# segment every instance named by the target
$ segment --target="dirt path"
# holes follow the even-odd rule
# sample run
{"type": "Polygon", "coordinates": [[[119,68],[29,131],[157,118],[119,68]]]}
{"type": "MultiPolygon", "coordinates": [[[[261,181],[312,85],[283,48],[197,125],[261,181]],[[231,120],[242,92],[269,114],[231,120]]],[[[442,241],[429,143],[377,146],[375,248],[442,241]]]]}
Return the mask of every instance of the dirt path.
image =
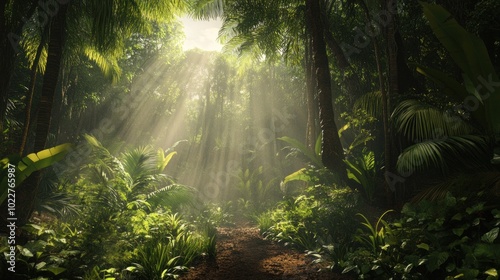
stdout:
{"type": "Polygon", "coordinates": [[[246,226],[234,228],[219,228],[217,238],[217,257],[216,261],[211,263],[205,262],[199,264],[180,279],[183,280],[192,280],[196,279],[205,280],[217,279],[226,280],[261,280],[284,279],[297,280],[301,279],[313,280],[340,279],[344,280],[351,279],[343,275],[338,275],[326,270],[318,272],[319,266],[311,264],[311,259],[307,259],[305,254],[297,252],[263,239],[260,235],[257,228],[246,226]]]}

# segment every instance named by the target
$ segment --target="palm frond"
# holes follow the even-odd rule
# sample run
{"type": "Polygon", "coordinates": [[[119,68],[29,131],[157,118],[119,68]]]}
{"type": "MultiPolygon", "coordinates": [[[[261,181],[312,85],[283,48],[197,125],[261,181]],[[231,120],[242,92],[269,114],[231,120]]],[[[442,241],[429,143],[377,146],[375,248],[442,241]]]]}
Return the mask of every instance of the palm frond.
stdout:
{"type": "Polygon", "coordinates": [[[78,216],[81,212],[81,206],[73,202],[74,198],[66,193],[56,192],[57,193],[44,194],[43,196],[39,196],[39,200],[38,204],[36,208],[39,211],[47,211],[59,217],[78,216]]]}
{"type": "Polygon", "coordinates": [[[296,139],[286,136],[277,139],[283,141],[291,145],[292,148],[297,150],[305,156],[307,157],[307,158],[310,162],[318,167],[323,167],[323,165],[321,159],[321,155],[316,153],[307,147],[302,143],[296,139]]]}
{"type": "Polygon", "coordinates": [[[20,101],[18,100],[7,99],[6,110],[5,119],[9,126],[10,127],[14,129],[22,129],[23,127],[23,123],[18,120],[19,119],[15,117],[16,111],[20,105],[21,106],[22,106],[20,101]]]}
{"type": "Polygon", "coordinates": [[[47,212],[61,218],[68,218],[75,217],[80,215],[82,206],[76,203],[77,197],[64,191],[67,186],[64,182],[59,180],[55,172],[50,171],[45,173],[41,181],[40,186],[35,204],[35,210],[39,212],[47,212]]]}
{"type": "Polygon", "coordinates": [[[124,170],[129,176],[131,180],[133,185],[132,189],[139,186],[146,186],[153,179],[152,177],[157,171],[157,156],[151,146],[142,146],[126,152],[122,154],[120,158],[124,168],[124,170]]]}
{"type": "Polygon", "coordinates": [[[147,20],[157,22],[168,22],[173,20],[176,15],[185,12],[188,7],[186,1],[176,0],[151,0],[147,1],[135,1],[140,9],[142,17],[147,20]]]}
{"type": "Polygon", "coordinates": [[[397,160],[397,170],[402,174],[410,174],[418,171],[422,171],[434,169],[438,169],[444,174],[469,170],[474,170],[488,166],[492,155],[492,151],[487,138],[474,135],[465,135],[461,136],[453,136],[442,139],[425,141],[411,146],[404,150],[397,160]]]}
{"type": "Polygon", "coordinates": [[[364,94],[355,101],[354,105],[354,109],[361,109],[371,116],[378,119],[381,119],[382,115],[382,95],[380,91],[376,91],[374,92],[369,92],[364,94]]]}
{"type": "Polygon", "coordinates": [[[117,82],[121,75],[121,69],[118,64],[118,58],[110,55],[106,55],[91,46],[84,47],[84,53],[86,57],[95,63],[101,70],[105,77],[111,78],[113,82],[117,82]]]}
{"type": "Polygon", "coordinates": [[[225,0],[195,0],[197,1],[192,1],[190,9],[192,10],[190,12],[193,17],[197,19],[204,20],[214,19],[218,17],[222,17],[224,12],[225,0]]]}
{"type": "MultiPolygon", "coordinates": [[[[37,69],[40,73],[44,73],[47,59],[47,47],[46,40],[42,37],[48,35],[43,33],[46,31],[42,28],[30,27],[24,29],[21,44],[27,59],[29,63],[29,67],[31,68],[35,62],[35,58],[37,53],[37,50],[40,44],[43,44],[43,48],[38,62],[37,69]]],[[[26,23],[32,23],[30,21],[26,23]]]]}
{"type": "Polygon", "coordinates": [[[89,159],[89,162],[87,166],[98,168],[99,172],[103,172],[107,177],[111,178],[125,174],[124,168],[121,162],[116,157],[112,155],[108,149],[107,149],[93,136],[86,134],[84,137],[92,152],[89,159]]]}
{"type": "Polygon", "coordinates": [[[193,202],[195,198],[195,190],[192,188],[184,185],[176,184],[170,184],[147,194],[147,200],[152,202],[156,205],[161,205],[170,209],[174,209],[182,205],[188,204],[193,202]]]}
{"type": "Polygon", "coordinates": [[[463,135],[469,134],[474,131],[473,127],[467,123],[461,118],[446,111],[444,111],[429,104],[413,99],[409,99],[400,102],[396,107],[391,117],[395,128],[405,136],[412,141],[423,141],[428,139],[432,139],[440,137],[463,135]]]}

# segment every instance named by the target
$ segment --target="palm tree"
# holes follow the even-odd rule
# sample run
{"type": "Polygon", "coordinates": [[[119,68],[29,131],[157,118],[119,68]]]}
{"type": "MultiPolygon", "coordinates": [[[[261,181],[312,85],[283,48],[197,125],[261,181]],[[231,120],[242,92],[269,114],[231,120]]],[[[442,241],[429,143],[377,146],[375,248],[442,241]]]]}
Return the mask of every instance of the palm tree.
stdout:
{"type": "MultiPolygon", "coordinates": [[[[184,6],[184,1],[128,1],[108,0],[104,1],[90,0],[82,3],[70,3],[61,7],[50,26],[54,31],[49,39],[49,45],[47,65],[44,76],[44,83],[40,105],[38,110],[37,125],[35,136],[35,150],[45,147],[45,145],[50,124],[50,116],[55,89],[58,80],[62,55],[65,44],[64,37],[68,37],[80,31],[76,28],[89,26],[90,30],[90,41],[96,50],[104,54],[109,54],[110,50],[119,51],[124,39],[134,32],[149,32],[151,21],[161,21],[173,17],[173,14],[182,10],[184,6]],[[72,25],[67,22],[72,19],[78,24],[72,25]],[[72,29],[67,28],[71,25],[72,29]]],[[[89,55],[89,48],[85,48],[86,53],[91,57],[97,55],[95,51],[89,55]]]]}
{"type": "MultiPolygon", "coordinates": [[[[35,151],[41,150],[45,147],[50,126],[55,93],[58,82],[67,38],[80,31],[81,27],[90,27],[90,42],[96,51],[105,54],[113,50],[119,50],[124,39],[133,32],[147,32],[152,21],[159,21],[172,18],[174,13],[180,11],[184,8],[185,1],[147,1],[90,0],[82,2],[69,1],[59,6],[57,11],[48,24],[49,32],[47,57],[39,106],[37,107],[34,148],[35,151]]],[[[19,224],[24,224],[31,215],[40,178],[40,174],[36,172],[20,187],[18,193],[19,199],[25,206],[26,211],[19,219],[19,224]]]]}

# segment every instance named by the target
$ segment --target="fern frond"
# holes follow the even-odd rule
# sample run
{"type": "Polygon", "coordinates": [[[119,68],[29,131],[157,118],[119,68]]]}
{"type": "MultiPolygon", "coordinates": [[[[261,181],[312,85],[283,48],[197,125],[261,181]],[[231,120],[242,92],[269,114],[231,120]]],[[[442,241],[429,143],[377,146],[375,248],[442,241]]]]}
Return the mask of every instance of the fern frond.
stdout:
{"type": "Polygon", "coordinates": [[[162,205],[171,208],[175,208],[181,205],[188,204],[193,202],[195,198],[195,190],[192,188],[184,185],[176,184],[170,184],[147,194],[147,199],[153,202],[158,205],[162,205]]]}
{"type": "Polygon", "coordinates": [[[223,16],[224,8],[225,5],[224,0],[195,0],[197,1],[192,1],[191,6],[191,14],[194,18],[202,20],[206,20],[218,18],[223,16]]]}

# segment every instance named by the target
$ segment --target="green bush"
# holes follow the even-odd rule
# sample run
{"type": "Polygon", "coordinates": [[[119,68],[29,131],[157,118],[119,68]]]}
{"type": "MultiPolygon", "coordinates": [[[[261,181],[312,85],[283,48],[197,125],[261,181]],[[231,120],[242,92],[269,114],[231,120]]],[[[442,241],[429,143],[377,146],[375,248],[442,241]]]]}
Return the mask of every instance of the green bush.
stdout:
{"type": "Polygon", "coordinates": [[[287,199],[279,204],[276,208],[262,214],[258,217],[259,227],[261,231],[267,238],[287,244],[302,249],[320,251],[326,246],[349,243],[356,229],[356,225],[352,223],[352,218],[358,210],[357,209],[359,195],[348,189],[335,189],[334,187],[322,185],[316,185],[306,189],[305,193],[296,197],[287,199]]]}
{"type": "Polygon", "coordinates": [[[0,262],[0,279],[10,279],[10,277],[29,277],[33,279],[64,279],[82,273],[81,264],[81,259],[86,254],[74,245],[75,241],[78,237],[78,232],[73,232],[62,224],[49,224],[45,222],[39,225],[33,224],[28,224],[23,227],[24,233],[24,237],[29,241],[16,245],[16,256],[15,273],[8,271],[6,266],[8,258],[7,254],[10,250],[6,237],[0,237],[0,253],[4,256],[4,261],[0,262]]]}
{"type": "MultiPolygon", "coordinates": [[[[475,196],[456,198],[448,194],[445,199],[435,202],[423,201],[415,205],[408,204],[403,207],[400,220],[386,224],[384,239],[375,251],[370,245],[364,243],[355,251],[346,255],[345,272],[354,271],[363,278],[390,279],[498,279],[498,270],[500,266],[500,239],[498,238],[500,222],[500,212],[497,205],[488,205],[482,192],[475,196]]],[[[357,233],[361,235],[367,236],[363,233],[357,233]]]]}
{"type": "MultiPolygon", "coordinates": [[[[53,279],[71,278],[96,279],[164,279],[173,278],[197,257],[203,254],[215,255],[215,235],[213,226],[207,229],[199,228],[181,218],[177,210],[192,201],[192,189],[175,183],[172,179],[163,172],[174,152],[155,151],[150,147],[139,148],[127,151],[119,156],[114,156],[93,137],[86,136],[91,153],[80,166],[68,168],[59,184],[75,201],[80,207],[79,216],[67,217],[66,222],[62,219],[55,219],[46,214],[41,215],[43,221],[26,229],[28,242],[18,247],[18,260],[20,273],[32,278],[49,276],[53,279]]],[[[1,273],[7,269],[0,265],[1,273]]],[[[5,248],[0,246],[0,252],[5,252],[5,248]]]]}

